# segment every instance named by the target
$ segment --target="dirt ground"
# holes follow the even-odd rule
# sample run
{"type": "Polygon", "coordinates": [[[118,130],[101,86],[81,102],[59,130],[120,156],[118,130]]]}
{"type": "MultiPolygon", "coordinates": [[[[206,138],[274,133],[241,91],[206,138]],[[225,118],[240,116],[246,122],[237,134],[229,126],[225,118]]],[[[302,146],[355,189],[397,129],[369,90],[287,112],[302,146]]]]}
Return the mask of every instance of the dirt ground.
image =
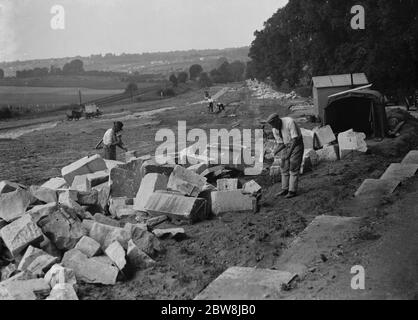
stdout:
{"type": "MultiPolygon", "coordinates": [[[[272,185],[270,177],[262,175],[255,180],[264,188],[260,211],[256,214],[230,214],[194,225],[184,225],[188,238],[182,241],[163,240],[165,252],[158,257],[156,267],[138,273],[129,279],[110,287],[93,285],[82,285],[79,295],[80,299],[192,299],[213,280],[229,267],[236,266],[272,268],[283,251],[298,234],[318,215],[343,215],[356,190],[365,178],[379,178],[391,162],[399,162],[404,154],[401,150],[390,155],[368,154],[356,156],[350,159],[333,163],[322,163],[318,168],[302,177],[300,197],[290,200],[279,199],[274,196],[280,189],[280,184],[272,185]]],[[[125,124],[124,139],[130,149],[142,150],[144,154],[153,153],[157,144],[154,139],[156,131],[161,128],[176,128],[178,120],[186,120],[188,128],[231,128],[238,125],[241,129],[258,127],[257,120],[264,119],[273,111],[284,115],[288,113],[287,105],[252,100],[245,88],[224,96],[225,102],[243,102],[227,107],[226,114],[208,115],[204,104],[187,105],[202,100],[203,91],[193,92],[168,100],[124,106],[124,110],[115,115],[106,115],[102,118],[75,122],[60,122],[56,127],[24,135],[15,140],[0,140],[0,180],[10,180],[28,185],[41,183],[52,177],[59,176],[62,167],[84,156],[96,153],[94,147],[115,119],[123,119],[125,124]],[[167,107],[175,107],[150,117],[132,117],[132,113],[167,107]]],[[[112,111],[117,112],[116,106],[112,111]]],[[[386,205],[394,204],[389,201],[386,205]]]]}

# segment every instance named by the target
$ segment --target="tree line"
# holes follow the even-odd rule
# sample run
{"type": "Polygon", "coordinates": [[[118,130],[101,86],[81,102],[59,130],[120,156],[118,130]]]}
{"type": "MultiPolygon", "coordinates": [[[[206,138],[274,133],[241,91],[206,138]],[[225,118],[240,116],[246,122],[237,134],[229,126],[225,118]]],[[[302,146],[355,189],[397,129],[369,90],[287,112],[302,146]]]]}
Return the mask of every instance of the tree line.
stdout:
{"type": "Polygon", "coordinates": [[[230,63],[226,58],[222,57],[217,62],[217,66],[209,72],[205,72],[202,66],[198,64],[191,65],[188,71],[183,71],[176,74],[170,74],[169,80],[175,87],[181,83],[185,83],[189,80],[193,81],[197,81],[201,87],[208,87],[215,83],[221,83],[238,82],[244,80],[245,77],[246,65],[244,62],[237,60],[230,63]]]}
{"type": "Polygon", "coordinates": [[[44,68],[38,68],[20,70],[16,71],[16,78],[23,79],[21,78],[42,77],[52,75],[80,75],[85,73],[83,61],[79,60],[78,58],[67,63],[61,68],[54,66],[49,67],[51,68],[42,67],[44,68]]]}
{"type": "Polygon", "coordinates": [[[364,72],[376,88],[386,93],[403,95],[418,87],[418,1],[410,0],[391,0],[332,1],[326,0],[290,0],[286,6],[280,9],[266,22],[263,29],[255,32],[255,39],[251,46],[249,55],[251,60],[247,68],[247,76],[263,80],[269,77],[279,86],[286,79],[291,86],[306,85],[313,76],[333,74],[364,72]],[[359,4],[365,8],[365,21],[366,25],[364,30],[352,30],[350,23],[353,16],[350,11],[353,6],[359,4]]]}

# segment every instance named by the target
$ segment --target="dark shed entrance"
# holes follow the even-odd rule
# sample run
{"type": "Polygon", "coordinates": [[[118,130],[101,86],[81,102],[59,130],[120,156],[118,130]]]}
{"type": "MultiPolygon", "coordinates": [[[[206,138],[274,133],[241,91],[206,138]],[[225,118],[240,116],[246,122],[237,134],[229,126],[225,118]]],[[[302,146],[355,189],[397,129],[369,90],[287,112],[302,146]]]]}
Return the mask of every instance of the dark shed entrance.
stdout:
{"type": "Polygon", "coordinates": [[[367,136],[380,137],[385,137],[387,133],[387,120],[385,107],[382,96],[379,92],[371,90],[360,90],[343,93],[329,98],[327,106],[325,110],[325,124],[331,126],[334,132],[340,133],[352,129],[357,132],[364,132],[367,136]]]}

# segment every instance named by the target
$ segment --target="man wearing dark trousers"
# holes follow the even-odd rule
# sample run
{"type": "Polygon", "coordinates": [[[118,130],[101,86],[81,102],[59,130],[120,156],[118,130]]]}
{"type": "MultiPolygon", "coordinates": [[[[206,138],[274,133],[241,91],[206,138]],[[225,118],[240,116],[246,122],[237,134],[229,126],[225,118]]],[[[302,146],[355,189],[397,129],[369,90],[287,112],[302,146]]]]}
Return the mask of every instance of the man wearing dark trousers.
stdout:
{"type": "Polygon", "coordinates": [[[275,156],[281,153],[281,161],[280,165],[282,185],[282,191],[276,196],[285,196],[289,199],[297,196],[300,171],[302,163],[304,150],[303,138],[299,127],[295,121],[291,117],[280,118],[278,114],[273,114],[268,118],[267,123],[271,125],[273,129],[273,134],[278,145],[274,151],[275,156]]]}

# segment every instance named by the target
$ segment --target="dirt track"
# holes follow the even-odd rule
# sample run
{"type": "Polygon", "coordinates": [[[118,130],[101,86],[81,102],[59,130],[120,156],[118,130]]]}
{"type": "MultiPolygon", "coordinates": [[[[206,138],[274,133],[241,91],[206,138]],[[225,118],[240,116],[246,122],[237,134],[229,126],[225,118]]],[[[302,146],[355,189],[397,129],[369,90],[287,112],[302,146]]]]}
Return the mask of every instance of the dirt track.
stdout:
{"type": "MultiPolygon", "coordinates": [[[[304,176],[301,182],[301,196],[293,200],[276,199],[274,195],[279,191],[280,185],[271,186],[270,177],[264,176],[257,179],[264,189],[260,212],[254,215],[242,214],[229,214],[217,219],[184,227],[189,238],[180,242],[169,240],[163,242],[166,252],[158,257],[156,267],[136,274],[133,278],[111,287],[81,285],[80,299],[191,299],[229,266],[242,266],[272,268],[283,250],[297,234],[301,232],[316,216],[324,214],[337,215],[344,213],[341,209],[365,178],[379,178],[390,163],[399,161],[402,155],[397,154],[391,157],[375,155],[365,155],[334,163],[323,163],[315,171],[304,176]]],[[[30,133],[15,140],[0,140],[0,180],[7,179],[29,185],[42,183],[49,178],[60,175],[60,168],[86,155],[95,153],[93,148],[115,118],[73,122],[62,122],[55,128],[30,133]]],[[[176,107],[154,116],[125,121],[124,139],[130,149],[143,150],[143,154],[152,153],[156,146],[154,139],[156,131],[160,128],[176,128],[178,120],[186,120],[189,127],[231,129],[233,124],[240,122],[240,128],[254,128],[257,119],[264,118],[273,111],[287,114],[287,108],[278,105],[256,106],[248,97],[247,91],[241,90],[224,99],[240,99],[245,102],[241,106],[228,107],[226,115],[207,115],[205,105],[185,105],[202,99],[203,92],[189,93],[178,98],[158,102],[139,104],[124,109],[132,113],[154,108],[176,107]]]]}

